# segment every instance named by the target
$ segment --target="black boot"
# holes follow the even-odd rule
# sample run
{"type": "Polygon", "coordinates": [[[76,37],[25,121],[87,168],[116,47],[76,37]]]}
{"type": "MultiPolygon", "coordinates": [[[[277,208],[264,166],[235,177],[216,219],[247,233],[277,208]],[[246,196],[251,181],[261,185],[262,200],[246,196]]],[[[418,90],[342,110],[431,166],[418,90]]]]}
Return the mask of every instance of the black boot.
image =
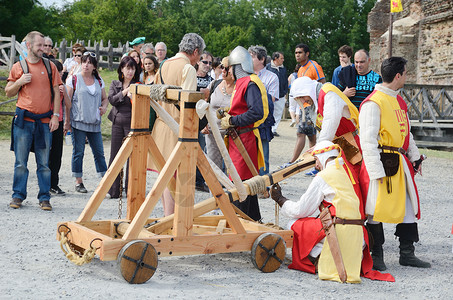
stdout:
{"type": "Polygon", "coordinates": [[[423,261],[416,257],[414,253],[415,249],[413,243],[419,241],[417,225],[416,223],[402,223],[397,225],[395,235],[399,237],[400,243],[400,256],[399,261],[400,265],[407,266],[411,266],[421,268],[430,268],[431,264],[427,262],[423,261]]]}
{"type": "Polygon", "coordinates": [[[373,238],[374,242],[374,243],[371,250],[371,254],[373,261],[373,269],[376,270],[380,271],[384,271],[387,269],[384,260],[383,248],[382,245],[384,244],[385,240],[382,223],[376,224],[372,224],[368,223],[367,226],[373,238]]]}

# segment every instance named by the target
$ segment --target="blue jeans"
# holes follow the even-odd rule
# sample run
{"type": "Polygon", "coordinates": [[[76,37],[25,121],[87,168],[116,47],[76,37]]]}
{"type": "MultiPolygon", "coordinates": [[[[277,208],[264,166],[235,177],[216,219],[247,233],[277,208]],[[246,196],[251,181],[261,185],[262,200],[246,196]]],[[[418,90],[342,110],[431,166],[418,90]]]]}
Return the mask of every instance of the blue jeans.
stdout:
{"type": "Polygon", "coordinates": [[[264,157],[265,165],[265,170],[262,166],[259,171],[259,175],[264,175],[269,173],[269,141],[265,140],[262,140],[263,153],[264,157]]]}
{"type": "Polygon", "coordinates": [[[83,158],[85,149],[85,142],[88,137],[88,141],[93,153],[95,165],[97,173],[102,177],[105,173],[107,171],[107,167],[104,155],[104,151],[102,137],[101,132],[89,132],[77,129],[72,127],[72,140],[73,144],[72,165],[72,177],[82,177],[83,158]]]}
{"type": "MultiPolygon", "coordinates": [[[[24,200],[27,196],[27,184],[29,172],[27,167],[29,155],[33,140],[33,137],[37,123],[36,122],[24,121],[24,129],[13,124],[14,145],[15,161],[13,183],[13,192],[12,197],[24,200]]],[[[35,156],[37,167],[37,176],[39,189],[38,198],[39,201],[48,201],[50,197],[51,172],[48,166],[51,141],[51,135],[48,124],[42,124],[45,143],[45,149],[35,149],[35,156]]]]}

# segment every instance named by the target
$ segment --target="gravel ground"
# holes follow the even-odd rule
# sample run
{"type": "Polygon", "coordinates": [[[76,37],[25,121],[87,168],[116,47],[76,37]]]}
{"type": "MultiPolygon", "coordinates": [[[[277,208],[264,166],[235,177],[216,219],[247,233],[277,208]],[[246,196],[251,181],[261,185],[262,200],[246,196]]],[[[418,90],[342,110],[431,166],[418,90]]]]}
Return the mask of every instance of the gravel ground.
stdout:
{"type": "MultiPolygon", "coordinates": [[[[8,205],[11,200],[11,192],[14,156],[9,150],[9,141],[0,141],[0,150],[3,157],[0,169],[0,187],[2,196],[0,210],[2,225],[0,231],[0,259],[1,271],[0,299],[49,299],[62,298],[141,299],[146,297],[191,299],[242,298],[262,299],[303,297],[308,299],[333,298],[417,299],[453,299],[451,289],[453,270],[451,228],[453,220],[449,213],[453,212],[451,172],[453,168],[453,159],[430,158],[424,163],[423,176],[417,178],[421,200],[422,218],[419,222],[420,241],[416,246],[416,254],[432,264],[432,269],[419,269],[399,266],[398,244],[393,235],[395,225],[384,224],[387,239],[384,245],[385,257],[388,270],[396,279],[395,283],[372,281],[364,278],[361,284],[343,284],[321,281],[314,275],[287,269],[288,260],[274,273],[262,273],[253,267],[249,252],[164,258],[160,258],[157,271],[147,283],[140,285],[130,285],[121,277],[116,261],[101,261],[97,258],[83,266],[75,266],[65,258],[55,237],[58,222],[76,220],[100,180],[95,174],[93,159],[89,146],[85,154],[84,181],[89,193],[84,195],[74,192],[74,181],[71,177],[70,166],[72,148],[65,145],[62,169],[60,173],[61,188],[67,192],[66,196],[52,197],[53,212],[44,212],[38,208],[36,169],[33,154],[30,158],[28,190],[29,196],[20,210],[12,210],[8,205]]],[[[289,128],[289,122],[282,122],[279,130],[280,136],[271,141],[271,171],[290,159],[295,140],[295,128],[289,128]]],[[[302,174],[298,174],[283,182],[282,186],[284,195],[291,199],[297,199],[306,189],[311,179],[302,174]]],[[[94,219],[103,220],[116,219],[118,215],[118,201],[107,198],[102,204],[94,219]]],[[[259,201],[265,222],[274,222],[274,205],[272,199],[264,199],[259,201]]],[[[208,193],[196,192],[196,202],[208,198],[208,193]]],[[[162,217],[162,208],[159,203],[151,216],[162,217]]],[[[155,174],[148,174],[148,191],[155,179],[155,174]]],[[[108,160],[110,143],[105,141],[105,151],[108,160]]],[[[279,224],[286,224],[287,220],[281,216],[279,224]]],[[[287,258],[291,257],[289,248],[287,258]]]]}

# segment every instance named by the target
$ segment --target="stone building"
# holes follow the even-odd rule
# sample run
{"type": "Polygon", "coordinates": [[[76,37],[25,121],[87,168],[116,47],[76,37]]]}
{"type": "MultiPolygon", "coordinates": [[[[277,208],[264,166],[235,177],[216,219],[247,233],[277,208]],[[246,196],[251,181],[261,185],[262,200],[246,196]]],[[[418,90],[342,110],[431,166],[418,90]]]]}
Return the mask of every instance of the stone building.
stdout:
{"type": "MultiPolygon", "coordinates": [[[[425,84],[453,85],[453,0],[402,0],[403,12],[393,14],[393,56],[402,56],[408,59],[408,83],[425,84]]],[[[372,70],[380,70],[380,64],[388,55],[388,38],[390,0],[378,0],[368,16],[368,31],[370,35],[370,54],[372,61],[372,70]]]]}

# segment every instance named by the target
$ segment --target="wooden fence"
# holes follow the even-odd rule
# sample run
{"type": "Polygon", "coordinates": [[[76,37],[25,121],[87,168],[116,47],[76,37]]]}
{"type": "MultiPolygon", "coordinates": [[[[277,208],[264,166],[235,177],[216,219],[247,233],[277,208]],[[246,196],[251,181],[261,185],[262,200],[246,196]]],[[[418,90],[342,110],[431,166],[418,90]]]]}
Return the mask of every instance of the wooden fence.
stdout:
{"type": "MultiPolygon", "coordinates": [[[[99,43],[97,41],[85,43],[85,41],[67,42],[64,38],[62,41],[54,43],[54,47],[58,49],[58,59],[63,62],[68,58],[72,56],[72,45],[76,43],[80,43],[89,51],[95,52],[98,60],[99,67],[104,68],[108,68],[109,70],[113,70],[117,68],[122,56],[130,50],[128,44],[124,44],[118,43],[118,47],[114,47],[109,40],[106,47],[102,39],[99,43]]],[[[6,66],[10,70],[15,62],[19,60],[19,55],[23,56],[26,51],[25,47],[19,43],[14,35],[10,37],[0,37],[0,65],[6,66]]]]}

